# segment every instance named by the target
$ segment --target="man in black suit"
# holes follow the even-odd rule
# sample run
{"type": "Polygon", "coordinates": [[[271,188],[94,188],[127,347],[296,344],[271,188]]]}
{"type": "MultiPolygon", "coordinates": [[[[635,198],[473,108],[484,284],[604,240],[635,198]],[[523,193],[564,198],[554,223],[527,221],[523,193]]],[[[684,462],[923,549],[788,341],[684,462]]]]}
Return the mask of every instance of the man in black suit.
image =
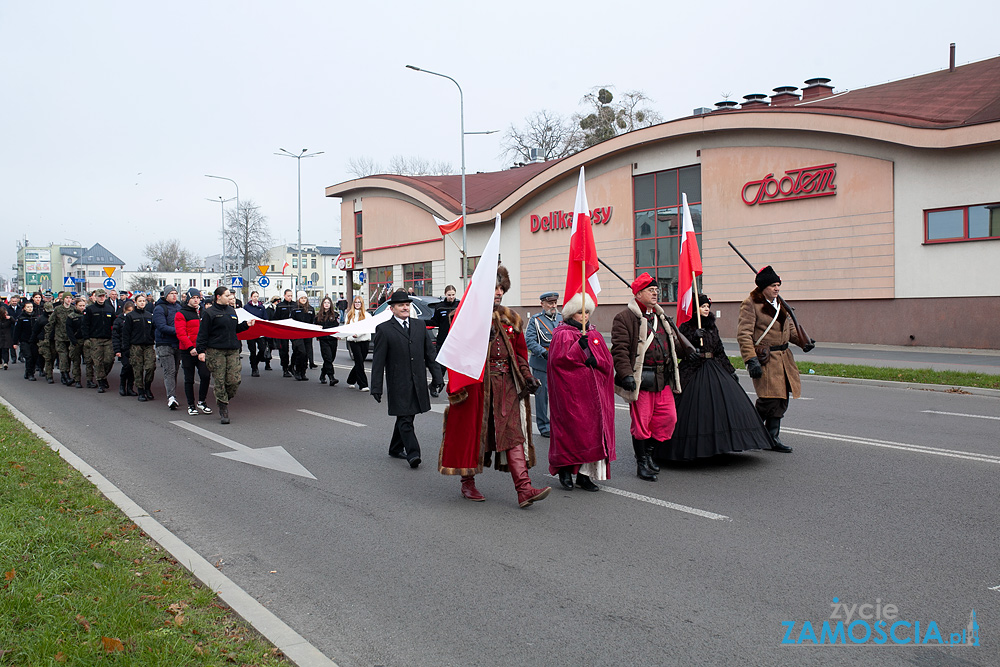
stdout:
{"type": "Polygon", "coordinates": [[[435,350],[425,327],[419,319],[410,320],[410,308],[411,300],[405,291],[401,289],[394,292],[388,302],[393,315],[389,320],[378,325],[375,330],[370,394],[377,402],[381,403],[384,373],[388,392],[388,414],[397,417],[389,448],[389,456],[396,458],[406,458],[411,468],[416,468],[421,461],[419,444],[415,435],[413,424],[415,415],[431,410],[427,379],[427,367],[434,362],[435,350]]]}

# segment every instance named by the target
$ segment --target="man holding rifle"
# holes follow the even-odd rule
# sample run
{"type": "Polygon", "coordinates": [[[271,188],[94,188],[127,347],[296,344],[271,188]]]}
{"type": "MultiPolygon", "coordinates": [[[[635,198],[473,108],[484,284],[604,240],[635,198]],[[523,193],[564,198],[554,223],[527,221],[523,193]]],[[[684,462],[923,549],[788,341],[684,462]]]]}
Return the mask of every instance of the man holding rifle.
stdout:
{"type": "Polygon", "coordinates": [[[814,348],[812,341],[795,326],[787,305],[778,296],[782,281],[770,265],[757,272],[755,280],[756,287],[741,303],[737,331],[737,340],[741,354],[754,385],[757,396],[755,406],[774,442],[772,450],[789,454],[793,450],[781,442],[779,438],[781,420],[787,410],[789,393],[796,398],[800,398],[800,376],[788,343],[794,343],[807,352],[814,348]]]}

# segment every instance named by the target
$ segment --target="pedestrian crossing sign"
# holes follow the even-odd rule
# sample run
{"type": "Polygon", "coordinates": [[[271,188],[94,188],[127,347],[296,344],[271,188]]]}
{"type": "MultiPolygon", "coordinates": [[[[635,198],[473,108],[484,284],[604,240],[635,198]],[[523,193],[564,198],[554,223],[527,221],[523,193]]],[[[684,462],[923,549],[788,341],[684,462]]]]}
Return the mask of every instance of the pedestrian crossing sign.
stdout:
{"type": "Polygon", "coordinates": [[[75,282],[73,278],[69,276],[65,276],[63,286],[66,287],[75,287],[75,282]]]}
{"type": "Polygon", "coordinates": [[[242,277],[233,277],[232,280],[232,287],[235,288],[242,288],[243,286],[243,281],[242,277]]]}

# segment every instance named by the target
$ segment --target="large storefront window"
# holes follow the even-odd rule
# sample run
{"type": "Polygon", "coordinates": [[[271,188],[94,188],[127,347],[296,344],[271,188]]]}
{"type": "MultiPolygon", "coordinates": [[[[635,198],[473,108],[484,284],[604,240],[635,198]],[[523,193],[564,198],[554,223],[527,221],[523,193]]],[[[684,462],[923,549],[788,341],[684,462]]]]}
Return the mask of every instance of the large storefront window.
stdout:
{"type": "Polygon", "coordinates": [[[378,306],[387,299],[392,288],[393,272],[393,266],[384,266],[380,267],[372,267],[369,271],[369,307],[373,308],[378,306]]]}
{"type": "Polygon", "coordinates": [[[681,194],[686,193],[700,252],[701,244],[702,219],[700,164],[641,176],[634,178],[635,242],[635,274],[646,272],[658,280],[661,302],[676,302],[677,291],[681,222],[681,194]]]}
{"type": "Polygon", "coordinates": [[[925,242],[932,243],[1000,238],[1000,204],[991,204],[925,211],[925,242]]]}
{"type": "Polygon", "coordinates": [[[419,262],[421,263],[403,264],[404,288],[408,291],[412,287],[416,296],[433,296],[432,277],[432,262],[419,262]]]}
{"type": "Polygon", "coordinates": [[[363,233],[362,212],[359,211],[355,213],[355,263],[360,264],[363,260],[363,233]]]}
{"type": "MultiPolygon", "coordinates": [[[[465,263],[466,265],[466,277],[471,278],[480,260],[480,256],[472,256],[468,257],[465,263]]],[[[460,272],[461,270],[461,257],[460,259],[460,272]]]]}

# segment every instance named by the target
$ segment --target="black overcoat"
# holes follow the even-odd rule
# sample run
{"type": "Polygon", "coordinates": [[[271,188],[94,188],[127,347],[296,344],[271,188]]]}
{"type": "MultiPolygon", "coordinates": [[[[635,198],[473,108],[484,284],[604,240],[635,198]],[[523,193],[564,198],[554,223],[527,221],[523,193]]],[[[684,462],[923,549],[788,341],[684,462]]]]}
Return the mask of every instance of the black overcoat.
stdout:
{"type": "Polygon", "coordinates": [[[393,416],[418,414],[431,410],[427,376],[427,365],[435,359],[435,351],[424,324],[416,318],[411,318],[406,331],[393,316],[387,321],[380,324],[375,328],[371,383],[370,392],[379,395],[383,392],[383,372],[388,396],[388,415],[393,416]]]}

